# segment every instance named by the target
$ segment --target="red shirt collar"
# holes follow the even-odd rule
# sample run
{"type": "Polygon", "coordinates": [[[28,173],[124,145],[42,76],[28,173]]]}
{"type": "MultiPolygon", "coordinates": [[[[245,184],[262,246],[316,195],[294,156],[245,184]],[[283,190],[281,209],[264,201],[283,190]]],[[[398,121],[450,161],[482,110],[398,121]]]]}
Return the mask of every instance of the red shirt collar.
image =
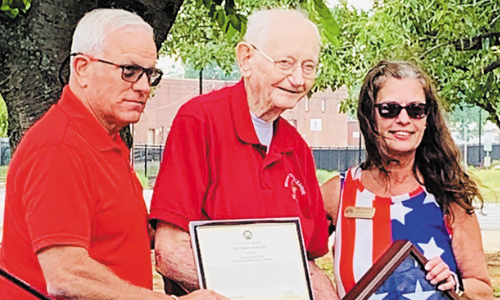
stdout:
{"type": "Polygon", "coordinates": [[[109,132],[83,104],[73,93],[70,89],[68,84],[66,85],[63,90],[61,97],[57,104],[61,111],[68,116],[68,118],[78,132],[93,146],[100,151],[106,151],[114,149],[122,151],[124,150],[128,151],[128,149],[118,133],[110,136],[109,132]]]}

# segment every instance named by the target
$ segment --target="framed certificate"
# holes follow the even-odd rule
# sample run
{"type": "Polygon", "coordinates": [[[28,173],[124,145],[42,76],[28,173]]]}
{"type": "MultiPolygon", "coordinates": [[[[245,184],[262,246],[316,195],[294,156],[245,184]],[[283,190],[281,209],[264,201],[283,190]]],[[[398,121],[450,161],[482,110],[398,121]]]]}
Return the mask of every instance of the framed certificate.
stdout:
{"type": "Polygon", "coordinates": [[[428,260],[419,251],[410,241],[396,241],[372,267],[368,271],[353,288],[342,300],[356,300],[409,299],[416,300],[421,299],[436,300],[459,299],[458,295],[453,291],[441,291],[425,279],[426,272],[424,267],[428,260]]]}
{"type": "Polygon", "coordinates": [[[278,300],[282,299],[305,300],[313,300],[306,255],[301,230],[299,218],[280,218],[276,219],[227,220],[217,221],[197,221],[189,223],[193,249],[198,272],[200,287],[210,289],[231,299],[254,300],[278,300]]]}
{"type": "MultiPolygon", "coordinates": [[[[0,269],[0,277],[4,278],[9,282],[15,285],[21,289],[32,295],[37,298],[43,300],[52,300],[53,298],[38,290],[30,285],[26,282],[16,276],[5,270],[1,268],[0,269]]],[[[3,279],[1,278],[0,278],[1,281],[3,279]]]]}

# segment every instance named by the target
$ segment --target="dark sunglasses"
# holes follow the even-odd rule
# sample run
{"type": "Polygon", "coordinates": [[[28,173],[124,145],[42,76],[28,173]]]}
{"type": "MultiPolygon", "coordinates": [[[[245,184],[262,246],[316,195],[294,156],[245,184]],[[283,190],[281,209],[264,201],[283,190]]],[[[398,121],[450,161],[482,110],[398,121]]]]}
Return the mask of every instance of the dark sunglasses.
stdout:
{"type": "Polygon", "coordinates": [[[378,108],[378,111],[381,117],[389,119],[396,118],[400,113],[402,109],[405,109],[410,118],[417,119],[422,119],[427,115],[429,111],[429,107],[424,103],[412,103],[406,106],[402,106],[396,103],[387,102],[385,103],[380,103],[373,105],[378,108]]]}
{"type": "MultiPolygon", "coordinates": [[[[99,62],[114,66],[122,69],[121,79],[125,81],[131,83],[135,83],[140,80],[144,73],[146,75],[150,86],[156,86],[160,83],[163,73],[161,70],[154,68],[144,68],[140,66],[136,65],[120,65],[107,61],[100,59],[95,58],[89,55],[81,53],[72,53],[64,60],[62,65],[68,61],[71,56],[81,55],[86,56],[92,61],[99,62]]],[[[64,83],[61,68],[59,74],[61,84],[64,85],[65,81],[64,83]]]]}

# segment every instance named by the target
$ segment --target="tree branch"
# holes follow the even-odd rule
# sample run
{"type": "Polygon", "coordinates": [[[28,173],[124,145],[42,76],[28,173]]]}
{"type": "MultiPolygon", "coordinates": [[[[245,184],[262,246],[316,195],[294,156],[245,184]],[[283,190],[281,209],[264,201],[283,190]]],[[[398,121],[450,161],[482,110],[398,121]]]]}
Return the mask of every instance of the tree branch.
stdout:
{"type": "Polygon", "coordinates": [[[419,59],[422,60],[426,56],[435,50],[444,46],[452,44],[454,45],[456,50],[459,51],[478,50],[482,49],[482,43],[483,39],[489,38],[493,38],[489,45],[500,45],[500,32],[492,32],[467,39],[463,39],[454,41],[447,41],[432,47],[420,55],[419,59]]]}
{"type": "MultiPolygon", "coordinates": [[[[491,21],[489,25],[492,26],[493,26],[494,23],[500,18],[500,14],[498,14],[495,18],[494,17],[492,21],[491,21]]],[[[496,11],[499,9],[494,10],[496,11]]]]}
{"type": "Polygon", "coordinates": [[[421,55],[419,59],[421,60],[430,53],[439,48],[450,44],[453,42],[448,42],[450,41],[446,42],[445,42],[437,45],[433,47],[432,47],[426,51],[422,54],[421,55]]]}
{"type": "Polygon", "coordinates": [[[500,67],[500,60],[498,60],[494,62],[489,65],[483,69],[482,74],[486,74],[500,67]]]}
{"type": "Polygon", "coordinates": [[[500,117],[497,113],[496,115],[496,109],[492,104],[490,101],[480,102],[478,101],[474,104],[488,112],[491,115],[489,116],[494,116],[493,120],[492,120],[499,128],[500,126],[500,117]]]}
{"type": "Polygon", "coordinates": [[[482,43],[484,39],[489,38],[493,38],[489,45],[500,45],[500,32],[492,32],[490,33],[484,34],[468,39],[466,39],[458,40],[453,43],[455,47],[456,50],[460,51],[477,50],[481,50],[482,48],[482,43]]]}

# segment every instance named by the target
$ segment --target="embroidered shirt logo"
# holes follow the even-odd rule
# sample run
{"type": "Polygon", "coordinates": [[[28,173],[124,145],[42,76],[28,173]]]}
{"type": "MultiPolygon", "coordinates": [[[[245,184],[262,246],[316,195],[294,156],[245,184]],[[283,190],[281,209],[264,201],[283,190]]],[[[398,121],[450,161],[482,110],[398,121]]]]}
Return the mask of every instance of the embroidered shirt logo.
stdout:
{"type": "Polygon", "coordinates": [[[305,195],[306,193],[305,189],[302,183],[291,173],[289,173],[286,178],[284,184],[285,188],[291,187],[292,193],[292,198],[297,201],[297,191],[301,191],[300,192],[301,195],[305,195]]]}

